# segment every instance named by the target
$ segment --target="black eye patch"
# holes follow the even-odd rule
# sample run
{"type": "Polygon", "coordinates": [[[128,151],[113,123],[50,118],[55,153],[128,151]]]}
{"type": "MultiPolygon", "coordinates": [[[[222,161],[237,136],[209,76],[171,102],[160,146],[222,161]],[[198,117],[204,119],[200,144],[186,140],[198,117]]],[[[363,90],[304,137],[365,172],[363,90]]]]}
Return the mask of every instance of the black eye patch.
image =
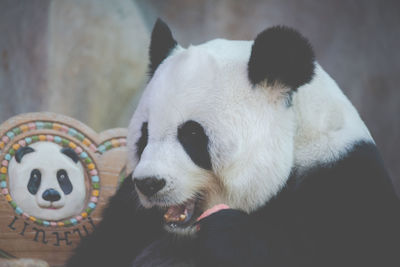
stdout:
{"type": "Polygon", "coordinates": [[[30,178],[27,187],[29,192],[33,195],[35,195],[37,192],[40,186],[41,182],[41,172],[37,169],[35,169],[31,171],[30,178]]]}
{"type": "Polygon", "coordinates": [[[141,135],[137,142],[136,143],[137,150],[137,155],[139,158],[140,159],[143,152],[148,142],[148,124],[149,123],[145,122],[142,124],[141,131],[141,135]]]}
{"type": "Polygon", "coordinates": [[[61,169],[57,171],[57,179],[60,186],[64,193],[67,195],[71,193],[73,189],[73,187],[67,173],[64,169],[61,169]]]}
{"type": "Polygon", "coordinates": [[[210,170],[212,169],[210,155],[208,149],[208,145],[209,141],[207,136],[203,128],[200,124],[195,121],[190,120],[186,122],[178,128],[178,139],[181,144],[186,152],[195,164],[205,169],[210,170]]]}

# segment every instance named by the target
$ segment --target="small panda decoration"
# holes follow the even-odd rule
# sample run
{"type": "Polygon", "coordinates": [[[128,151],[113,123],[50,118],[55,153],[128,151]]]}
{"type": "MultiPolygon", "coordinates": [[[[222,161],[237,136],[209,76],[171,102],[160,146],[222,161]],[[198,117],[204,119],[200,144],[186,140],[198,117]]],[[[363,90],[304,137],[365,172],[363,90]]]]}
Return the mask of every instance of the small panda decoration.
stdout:
{"type": "Polygon", "coordinates": [[[129,126],[128,142],[130,161],[134,168],[111,200],[96,231],[82,242],[67,264],[72,267],[89,266],[320,266],[400,266],[400,204],[369,131],[353,106],[334,81],[315,60],[313,51],[307,39],[291,28],[280,26],[267,29],[259,34],[254,41],[235,41],[219,39],[186,48],[179,46],[165,23],[158,20],[152,32],[150,48],[150,71],[151,77],[129,126]]]}
{"type": "Polygon", "coordinates": [[[9,166],[9,187],[11,196],[21,209],[38,218],[46,220],[60,220],[77,214],[84,208],[86,196],[84,169],[79,160],[78,156],[72,148],[64,148],[52,142],[38,142],[29,146],[25,146],[18,149],[9,166]]]}

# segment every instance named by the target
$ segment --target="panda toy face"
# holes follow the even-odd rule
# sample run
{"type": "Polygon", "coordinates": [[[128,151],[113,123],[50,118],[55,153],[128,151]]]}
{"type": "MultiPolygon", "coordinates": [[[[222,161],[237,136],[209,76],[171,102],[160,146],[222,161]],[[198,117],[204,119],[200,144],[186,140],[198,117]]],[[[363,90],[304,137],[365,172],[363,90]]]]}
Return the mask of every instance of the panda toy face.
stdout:
{"type": "Polygon", "coordinates": [[[29,146],[22,147],[17,151],[15,156],[11,161],[9,167],[9,174],[10,194],[20,208],[35,217],[46,220],[58,220],[70,217],[78,213],[84,208],[86,195],[84,172],[83,167],[74,151],[68,148],[63,148],[58,145],[51,142],[38,142],[29,146]]]}

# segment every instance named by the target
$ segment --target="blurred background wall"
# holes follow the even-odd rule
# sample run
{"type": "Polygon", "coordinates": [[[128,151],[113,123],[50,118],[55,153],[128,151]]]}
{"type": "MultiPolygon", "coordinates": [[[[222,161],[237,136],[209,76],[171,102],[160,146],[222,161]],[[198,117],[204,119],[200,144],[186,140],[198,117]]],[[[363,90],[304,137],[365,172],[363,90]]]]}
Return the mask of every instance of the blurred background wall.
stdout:
{"type": "Polygon", "coordinates": [[[397,189],[400,193],[400,97],[400,52],[400,5],[398,1],[360,0],[339,1],[335,0],[260,0],[243,1],[237,0],[70,0],[59,1],[41,0],[0,0],[0,122],[18,113],[36,111],[50,111],[62,113],[79,119],[98,131],[113,127],[126,127],[146,80],[147,50],[151,28],[156,18],[161,17],[169,24],[176,38],[182,45],[197,44],[215,38],[242,39],[252,39],[265,28],[277,24],[284,24],[296,28],[309,38],[315,49],[318,61],[338,83],[359,111],[369,127],[388,167],[397,189]]]}

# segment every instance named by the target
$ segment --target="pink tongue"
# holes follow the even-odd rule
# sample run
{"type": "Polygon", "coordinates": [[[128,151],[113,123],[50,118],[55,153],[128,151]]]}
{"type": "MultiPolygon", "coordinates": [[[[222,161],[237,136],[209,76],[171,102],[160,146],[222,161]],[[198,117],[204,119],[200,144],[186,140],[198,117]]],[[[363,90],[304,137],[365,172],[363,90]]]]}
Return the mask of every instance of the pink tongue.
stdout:
{"type": "Polygon", "coordinates": [[[229,206],[228,206],[224,204],[218,204],[202,213],[197,219],[197,221],[198,221],[206,217],[211,215],[212,214],[224,209],[229,209],[229,206]]]}

